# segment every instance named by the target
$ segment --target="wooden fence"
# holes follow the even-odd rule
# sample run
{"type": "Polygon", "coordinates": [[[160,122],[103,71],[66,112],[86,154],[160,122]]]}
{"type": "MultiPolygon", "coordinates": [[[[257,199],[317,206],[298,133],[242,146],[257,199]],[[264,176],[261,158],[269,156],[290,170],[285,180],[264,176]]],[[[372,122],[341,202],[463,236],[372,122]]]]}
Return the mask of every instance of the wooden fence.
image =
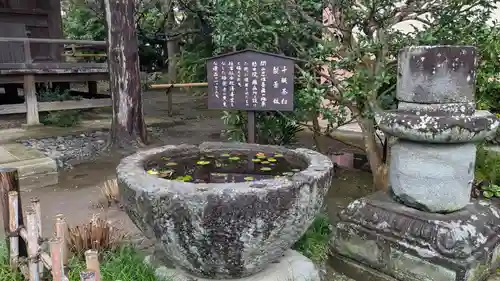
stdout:
{"type": "MultiPolygon", "coordinates": [[[[42,227],[40,201],[36,198],[31,199],[29,207],[26,210],[26,225],[23,225],[22,211],[19,192],[18,174],[17,169],[3,168],[0,171],[0,187],[2,206],[2,211],[4,219],[8,216],[8,228],[6,231],[8,250],[8,260],[13,270],[19,270],[27,281],[40,281],[45,271],[50,273],[54,281],[68,281],[68,274],[69,251],[68,242],[68,227],[63,215],[57,215],[54,227],[54,236],[48,240],[42,238],[42,227]],[[49,252],[42,251],[42,246],[48,241],[49,248],[49,252]]],[[[87,267],[87,271],[79,273],[81,281],[100,281],[100,271],[98,257],[98,252],[93,250],[88,250],[85,254],[85,258],[87,267]]],[[[4,228],[7,227],[4,220],[4,228]]]]}

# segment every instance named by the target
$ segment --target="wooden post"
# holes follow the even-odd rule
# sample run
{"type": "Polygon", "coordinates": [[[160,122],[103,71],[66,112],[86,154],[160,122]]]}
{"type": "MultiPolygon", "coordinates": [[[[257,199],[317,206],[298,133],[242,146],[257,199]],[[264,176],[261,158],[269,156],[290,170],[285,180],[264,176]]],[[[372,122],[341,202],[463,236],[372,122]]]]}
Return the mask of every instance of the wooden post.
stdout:
{"type": "Polygon", "coordinates": [[[247,111],[247,127],[248,137],[247,142],[250,143],[255,143],[255,111],[247,111]]]}
{"type": "Polygon", "coordinates": [[[110,87],[112,98],[113,114],[109,140],[109,146],[125,150],[134,149],[138,146],[144,146],[147,142],[147,134],[143,111],[143,102],[139,71],[138,41],[137,37],[135,17],[135,12],[136,0],[104,0],[105,5],[108,33],[108,59],[110,78],[110,87]]]}
{"type": "Polygon", "coordinates": [[[100,275],[100,267],[98,257],[98,252],[94,250],[89,250],[85,252],[85,257],[87,269],[87,271],[94,272],[95,272],[95,279],[96,281],[100,281],[101,276],[100,275]]]}
{"type": "Polygon", "coordinates": [[[67,268],[69,260],[69,252],[67,240],[68,238],[68,227],[64,217],[61,213],[56,216],[56,220],[55,227],[56,237],[60,238],[61,239],[62,263],[63,263],[65,272],[67,273],[67,268]]]}
{"type": "MultiPolygon", "coordinates": [[[[39,244],[43,236],[42,235],[42,222],[41,211],[40,200],[36,197],[31,199],[31,203],[37,219],[38,239],[39,244]]],[[[38,264],[40,274],[43,275],[44,270],[44,266],[42,261],[40,260],[38,264]]]]}
{"type": "Polygon", "coordinates": [[[63,281],[63,278],[65,275],[64,267],[63,262],[63,244],[62,239],[58,237],[54,237],[49,241],[50,247],[50,253],[52,264],[52,273],[53,281],[63,281]]]}
{"type": "Polygon", "coordinates": [[[9,229],[10,233],[9,258],[10,265],[13,269],[17,268],[19,255],[19,236],[18,232],[19,224],[19,212],[18,191],[9,191],[8,196],[9,200],[9,213],[8,211],[9,217],[9,229]]]}
{"type": "MultiPolygon", "coordinates": [[[[6,239],[7,246],[10,243],[8,235],[10,231],[9,216],[9,197],[8,193],[11,191],[16,191],[18,197],[17,202],[18,210],[17,208],[18,219],[17,226],[24,225],[22,213],[22,206],[20,197],[19,192],[19,186],[18,173],[17,169],[13,168],[0,168],[0,199],[1,211],[3,215],[4,230],[6,239]]],[[[27,257],[27,251],[26,242],[20,238],[19,243],[18,253],[20,257],[27,257]]]]}
{"type": "Polygon", "coordinates": [[[39,260],[39,252],[40,248],[38,242],[38,226],[36,214],[32,208],[28,208],[26,211],[27,226],[27,230],[28,258],[28,263],[29,281],[40,281],[40,274],[38,264],[39,260]]]}
{"type": "Polygon", "coordinates": [[[38,104],[36,95],[35,76],[33,75],[24,75],[24,94],[27,113],[27,125],[39,125],[38,104]]]}
{"type": "Polygon", "coordinates": [[[173,93],[167,90],[167,113],[170,118],[173,114],[173,99],[172,95],[173,93]]]}

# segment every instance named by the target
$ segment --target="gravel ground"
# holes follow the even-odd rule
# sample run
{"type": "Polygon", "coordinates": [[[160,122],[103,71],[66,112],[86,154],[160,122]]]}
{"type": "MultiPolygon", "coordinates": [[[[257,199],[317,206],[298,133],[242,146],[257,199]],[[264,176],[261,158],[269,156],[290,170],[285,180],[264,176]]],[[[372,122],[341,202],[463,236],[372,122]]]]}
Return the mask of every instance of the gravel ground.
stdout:
{"type": "MultiPolygon", "coordinates": [[[[55,137],[51,137],[38,139],[30,139],[19,141],[26,146],[37,149],[49,157],[55,160],[59,168],[64,169],[71,169],[73,163],[92,160],[97,156],[101,154],[109,135],[107,131],[94,131],[94,132],[75,135],[71,135],[55,137]]],[[[165,128],[155,127],[149,127],[148,132],[150,135],[156,138],[165,134],[165,128]]]]}

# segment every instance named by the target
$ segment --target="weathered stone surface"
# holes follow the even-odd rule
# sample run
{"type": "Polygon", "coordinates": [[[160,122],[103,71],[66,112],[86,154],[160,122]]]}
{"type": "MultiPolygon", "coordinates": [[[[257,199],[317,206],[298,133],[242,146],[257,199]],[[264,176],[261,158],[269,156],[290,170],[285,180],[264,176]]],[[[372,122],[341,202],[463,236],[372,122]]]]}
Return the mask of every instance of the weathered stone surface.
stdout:
{"type": "MultiPolygon", "coordinates": [[[[384,193],[380,192],[352,203],[339,215],[340,220],[335,229],[333,243],[335,254],[342,258],[350,259],[349,263],[360,263],[368,266],[374,270],[383,273],[400,281],[427,281],[431,280],[448,281],[476,281],[483,280],[500,265],[499,253],[500,237],[500,210],[484,201],[475,201],[467,205],[465,209],[448,215],[424,212],[399,204],[384,193]]],[[[384,280],[370,277],[370,271],[358,270],[367,276],[361,280],[384,280]]],[[[346,267],[346,273],[351,272],[352,265],[348,271],[346,267]]]]}
{"type": "Polygon", "coordinates": [[[409,111],[404,111],[399,109],[392,111],[381,111],[377,112],[375,118],[381,130],[390,135],[403,139],[419,142],[442,143],[452,143],[475,142],[480,141],[495,134],[500,124],[499,120],[495,115],[485,111],[476,111],[475,115],[470,116],[464,115],[459,116],[439,115],[439,112],[433,112],[432,115],[409,111]]]}
{"type": "Polygon", "coordinates": [[[400,53],[398,59],[398,66],[399,76],[397,84],[397,97],[400,101],[416,103],[457,103],[474,102],[475,85],[476,75],[475,71],[476,63],[476,51],[474,47],[470,46],[416,46],[404,48],[400,53]]]}
{"type": "Polygon", "coordinates": [[[396,197],[404,204],[424,211],[448,213],[462,209],[470,202],[470,197],[474,175],[476,145],[472,143],[450,145],[436,144],[424,144],[400,140],[391,145],[391,163],[389,173],[389,179],[391,190],[396,197]]]}
{"type": "Polygon", "coordinates": [[[166,253],[176,266],[196,276],[206,278],[242,278],[259,272],[282,257],[285,252],[302,236],[322,206],[323,199],[331,183],[333,172],[333,164],[327,157],[311,150],[303,149],[290,150],[280,147],[238,143],[203,143],[199,147],[187,145],[169,146],[143,151],[123,159],[117,169],[117,174],[122,200],[129,216],[134,222],[148,237],[155,238],[162,244],[166,253]],[[144,169],[145,162],[156,157],[179,155],[197,151],[214,153],[231,151],[248,152],[267,152],[282,153],[288,159],[302,160],[308,167],[290,178],[278,178],[253,182],[210,184],[187,183],[167,180],[148,175],[144,169]]]}
{"type": "MultiPolygon", "coordinates": [[[[319,271],[311,260],[297,252],[289,249],[280,260],[281,261],[269,265],[266,269],[254,275],[245,278],[233,279],[228,280],[241,281],[320,281],[320,276],[319,271]]],[[[168,280],[173,279],[177,281],[190,281],[194,280],[203,281],[214,281],[218,279],[197,278],[181,270],[169,268],[164,266],[159,266],[155,272],[159,280],[168,280]]],[[[146,262],[149,262],[150,257],[148,257],[146,262]]]]}

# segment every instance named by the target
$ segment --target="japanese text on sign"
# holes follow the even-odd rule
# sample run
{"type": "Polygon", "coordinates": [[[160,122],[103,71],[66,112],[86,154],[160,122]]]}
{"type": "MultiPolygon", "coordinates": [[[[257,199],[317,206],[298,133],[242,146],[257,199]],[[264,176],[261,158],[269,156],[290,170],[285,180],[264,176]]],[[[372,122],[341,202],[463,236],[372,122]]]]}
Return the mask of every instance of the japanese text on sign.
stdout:
{"type": "Polygon", "coordinates": [[[294,62],[287,58],[258,52],[249,51],[245,52],[220,56],[210,60],[207,68],[208,72],[209,92],[209,108],[215,109],[258,110],[276,110],[289,111],[293,110],[293,74],[294,62]]]}

